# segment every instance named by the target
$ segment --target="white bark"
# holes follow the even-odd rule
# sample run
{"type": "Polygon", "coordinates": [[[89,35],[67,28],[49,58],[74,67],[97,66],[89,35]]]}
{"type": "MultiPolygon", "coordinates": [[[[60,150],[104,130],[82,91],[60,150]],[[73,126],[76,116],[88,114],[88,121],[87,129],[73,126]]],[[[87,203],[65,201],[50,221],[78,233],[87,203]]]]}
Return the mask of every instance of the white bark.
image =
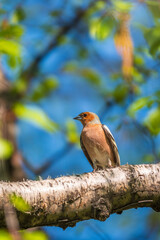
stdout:
{"type": "Polygon", "coordinates": [[[1,227],[5,226],[4,211],[8,203],[8,196],[14,194],[23,198],[31,207],[31,212],[23,212],[17,211],[19,222],[22,228],[51,225],[58,226],[65,228],[69,226],[74,226],[77,222],[93,218],[103,221],[105,220],[113,213],[119,212],[130,208],[145,207],[152,207],[155,211],[160,211],[160,164],[144,164],[142,165],[126,165],[110,169],[102,170],[96,172],[87,173],[80,175],[59,177],[55,179],[50,179],[38,181],[10,182],[0,182],[0,219],[1,227]]]}

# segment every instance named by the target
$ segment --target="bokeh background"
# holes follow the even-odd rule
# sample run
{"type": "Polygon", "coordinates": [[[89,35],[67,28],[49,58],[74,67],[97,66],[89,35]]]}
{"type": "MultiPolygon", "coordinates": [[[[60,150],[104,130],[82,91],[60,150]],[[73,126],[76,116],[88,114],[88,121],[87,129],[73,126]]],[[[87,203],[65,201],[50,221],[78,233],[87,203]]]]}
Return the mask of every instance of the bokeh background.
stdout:
{"type": "MultiPolygon", "coordinates": [[[[79,122],[74,122],[73,117],[84,111],[91,111],[98,114],[102,122],[108,126],[113,134],[117,143],[122,164],[157,163],[160,159],[160,70],[160,2],[155,0],[138,0],[134,1],[104,0],[91,1],[73,0],[31,0],[20,1],[2,0],[0,4],[0,52],[1,56],[0,75],[0,127],[1,131],[0,140],[0,176],[2,180],[10,180],[15,181],[27,178],[36,180],[40,175],[44,180],[49,176],[53,178],[63,175],[81,174],[92,170],[79,145],[79,137],[82,127],[79,122]]],[[[121,215],[114,214],[104,222],[92,220],[78,223],[75,228],[69,228],[64,231],[57,227],[45,227],[35,232],[25,231],[25,239],[103,239],[113,240],[154,239],[160,239],[160,215],[147,208],[127,210],[121,215]]],[[[6,231],[0,230],[0,239],[10,239],[6,231]]]]}

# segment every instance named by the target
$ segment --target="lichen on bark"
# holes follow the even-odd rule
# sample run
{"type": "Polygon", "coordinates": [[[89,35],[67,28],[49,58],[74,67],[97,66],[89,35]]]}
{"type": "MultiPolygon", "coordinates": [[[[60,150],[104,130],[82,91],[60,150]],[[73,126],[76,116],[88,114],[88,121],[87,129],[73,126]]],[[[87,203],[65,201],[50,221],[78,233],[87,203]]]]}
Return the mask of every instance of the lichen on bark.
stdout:
{"type": "Polygon", "coordinates": [[[5,227],[4,207],[6,207],[9,201],[7,196],[14,194],[24,199],[30,206],[30,211],[25,212],[17,211],[18,218],[21,228],[26,228],[38,226],[50,226],[52,225],[61,227],[64,229],[69,226],[74,226],[77,222],[90,219],[96,219],[102,221],[106,220],[111,214],[120,212],[131,208],[146,207],[151,207],[156,211],[160,211],[160,164],[144,164],[140,165],[125,165],[118,167],[104,170],[100,170],[96,172],[86,173],[81,175],[65,176],[54,179],[49,179],[37,181],[9,182],[0,182],[0,217],[1,227],[5,227]]]}

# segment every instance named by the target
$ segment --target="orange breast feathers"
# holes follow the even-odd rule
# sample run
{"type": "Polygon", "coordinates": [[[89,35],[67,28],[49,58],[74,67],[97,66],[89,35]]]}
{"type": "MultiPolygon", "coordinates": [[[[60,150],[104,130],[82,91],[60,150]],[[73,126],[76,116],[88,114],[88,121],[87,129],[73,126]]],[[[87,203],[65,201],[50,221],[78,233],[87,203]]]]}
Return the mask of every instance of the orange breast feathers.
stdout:
{"type": "MultiPolygon", "coordinates": [[[[102,155],[103,161],[108,160],[103,158],[110,158],[110,159],[112,163],[114,162],[113,158],[113,154],[109,144],[106,139],[105,134],[102,128],[102,125],[100,124],[93,124],[83,128],[81,136],[85,147],[93,161],[93,160],[95,153],[96,152],[98,156],[102,155]],[[99,151],[99,155],[98,153],[99,151]]],[[[102,159],[97,159],[98,161],[102,161],[102,159]]]]}

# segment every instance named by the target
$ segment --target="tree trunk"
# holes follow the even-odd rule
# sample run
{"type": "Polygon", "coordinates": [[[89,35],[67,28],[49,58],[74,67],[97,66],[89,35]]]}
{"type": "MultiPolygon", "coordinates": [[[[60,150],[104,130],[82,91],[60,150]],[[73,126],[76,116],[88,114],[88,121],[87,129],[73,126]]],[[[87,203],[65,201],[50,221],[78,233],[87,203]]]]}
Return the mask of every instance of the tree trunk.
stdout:
{"type": "Polygon", "coordinates": [[[9,82],[4,75],[0,65],[0,138],[7,140],[12,144],[13,148],[13,154],[7,159],[0,159],[0,179],[3,180],[9,180],[14,181],[21,180],[26,177],[22,167],[22,157],[20,153],[17,148],[16,139],[16,117],[11,108],[11,103],[10,99],[4,98],[3,94],[7,94],[10,90],[11,86],[9,82]]]}

